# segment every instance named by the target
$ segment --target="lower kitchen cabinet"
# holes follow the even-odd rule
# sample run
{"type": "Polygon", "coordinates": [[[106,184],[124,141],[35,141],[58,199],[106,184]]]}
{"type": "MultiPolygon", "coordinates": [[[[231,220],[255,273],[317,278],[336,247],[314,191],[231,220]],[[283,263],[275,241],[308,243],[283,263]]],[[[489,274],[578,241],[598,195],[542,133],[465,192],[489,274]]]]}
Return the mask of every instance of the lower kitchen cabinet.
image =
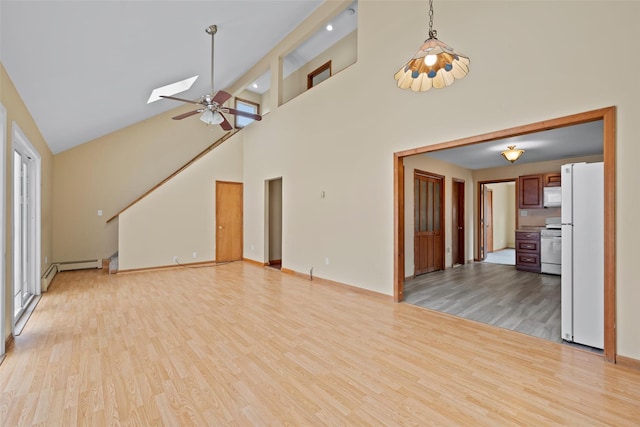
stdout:
{"type": "Polygon", "coordinates": [[[540,273],[541,269],[540,258],[540,233],[536,231],[516,231],[516,268],[519,270],[529,271],[531,272],[540,273]]]}

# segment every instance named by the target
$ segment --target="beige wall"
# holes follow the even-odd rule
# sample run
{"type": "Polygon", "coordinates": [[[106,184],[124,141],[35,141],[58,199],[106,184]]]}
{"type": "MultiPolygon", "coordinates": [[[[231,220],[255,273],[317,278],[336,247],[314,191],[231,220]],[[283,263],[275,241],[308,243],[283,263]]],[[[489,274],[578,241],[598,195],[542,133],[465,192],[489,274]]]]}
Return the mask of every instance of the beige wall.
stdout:
{"type": "Polygon", "coordinates": [[[639,2],[517,2],[451,1],[438,4],[437,25],[440,38],[471,57],[471,74],[449,88],[418,94],[397,89],[392,76],[422,43],[426,29],[423,2],[359,2],[358,62],[312,90],[283,105],[245,133],[245,257],[264,260],[264,179],[275,176],[283,176],[283,267],[306,273],[313,265],[316,275],[390,295],[393,291],[393,152],[457,139],[613,105],[617,106],[617,223],[625,225],[625,232],[617,235],[617,333],[619,354],[640,359],[639,312],[634,308],[640,300],[640,285],[634,268],[633,253],[640,234],[633,218],[638,209],[640,172],[635,164],[640,152],[635,135],[640,134],[640,108],[635,71],[640,64],[640,59],[627,53],[640,35],[635,19],[640,13],[639,2]],[[602,50],[612,57],[623,57],[630,63],[616,69],[616,79],[598,79],[598,67],[583,67],[585,59],[602,50]],[[593,27],[608,37],[593,37],[593,27]],[[325,200],[319,197],[321,191],[327,191],[325,200]]]}
{"type": "Polygon", "coordinates": [[[118,249],[118,219],[107,224],[107,220],[172,173],[221,136],[223,132],[219,126],[205,126],[196,116],[179,121],[171,120],[172,116],[190,110],[193,106],[185,106],[141,122],[58,154],[54,156],[54,207],[53,256],[55,262],[108,258],[118,249]],[[97,216],[98,209],[103,211],[103,216],[97,216]]]}
{"type": "Polygon", "coordinates": [[[5,319],[5,336],[11,332],[12,318],[11,310],[12,304],[11,294],[12,284],[12,208],[12,193],[11,179],[13,171],[12,155],[12,123],[16,123],[41,157],[41,259],[39,267],[40,274],[44,273],[52,261],[52,237],[53,159],[52,153],[12,82],[3,65],[0,62],[0,100],[7,112],[7,122],[5,138],[7,149],[5,153],[5,164],[2,170],[5,175],[6,182],[5,193],[6,200],[5,207],[5,221],[6,250],[4,258],[5,272],[4,276],[5,290],[5,305],[4,309],[5,319]]]}
{"type": "Polygon", "coordinates": [[[119,220],[119,270],[127,270],[170,265],[174,264],[173,257],[177,256],[180,263],[195,263],[215,260],[216,205],[215,204],[215,181],[242,182],[242,131],[198,160],[186,170],[173,178],[121,214],[119,220]]]}
{"type": "Polygon", "coordinates": [[[451,219],[452,211],[452,178],[465,180],[465,260],[471,260],[473,256],[473,208],[472,204],[474,184],[470,170],[433,158],[421,154],[403,159],[405,179],[405,276],[410,277],[415,273],[414,228],[414,170],[419,170],[444,176],[445,213],[444,218],[445,256],[445,268],[451,268],[453,263],[451,251],[452,241],[451,219]]]}

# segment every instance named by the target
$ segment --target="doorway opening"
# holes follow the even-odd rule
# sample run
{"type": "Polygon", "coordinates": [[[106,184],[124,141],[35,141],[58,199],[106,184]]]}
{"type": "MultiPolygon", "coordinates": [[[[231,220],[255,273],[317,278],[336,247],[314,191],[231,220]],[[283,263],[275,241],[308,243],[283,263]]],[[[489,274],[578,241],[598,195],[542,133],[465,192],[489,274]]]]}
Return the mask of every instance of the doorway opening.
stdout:
{"type": "Polygon", "coordinates": [[[451,229],[452,237],[452,244],[451,248],[452,256],[452,266],[459,266],[465,264],[465,255],[466,251],[465,240],[465,181],[457,178],[452,178],[452,215],[451,213],[452,223],[451,229]]]}
{"type": "Polygon", "coordinates": [[[471,147],[477,144],[508,138],[521,136],[544,131],[557,130],[575,125],[582,125],[598,121],[601,128],[602,159],[604,164],[604,225],[602,232],[604,236],[604,347],[603,354],[606,361],[616,363],[616,345],[615,322],[616,315],[615,296],[616,281],[615,274],[615,188],[615,149],[616,107],[607,107],[600,109],[544,121],[457,140],[416,148],[394,153],[394,300],[398,302],[404,300],[405,258],[405,167],[403,161],[406,157],[443,150],[471,147]]]}
{"type": "Polygon", "coordinates": [[[12,299],[13,313],[13,329],[15,335],[18,322],[25,313],[35,297],[40,295],[40,244],[41,240],[40,235],[41,213],[40,204],[41,160],[39,154],[18,126],[14,122],[12,131],[13,141],[12,159],[13,169],[12,177],[13,203],[12,239],[13,279],[12,299]]]}
{"type": "Polygon", "coordinates": [[[265,230],[267,234],[265,241],[266,242],[267,266],[278,269],[282,269],[282,178],[279,178],[266,181],[266,186],[265,190],[266,194],[265,200],[266,204],[265,210],[266,222],[265,230]]]}
{"type": "Polygon", "coordinates": [[[483,181],[478,183],[478,213],[479,221],[477,230],[479,234],[477,249],[478,256],[476,260],[496,264],[515,265],[515,230],[518,228],[516,210],[516,180],[496,180],[494,181],[483,181]]]}

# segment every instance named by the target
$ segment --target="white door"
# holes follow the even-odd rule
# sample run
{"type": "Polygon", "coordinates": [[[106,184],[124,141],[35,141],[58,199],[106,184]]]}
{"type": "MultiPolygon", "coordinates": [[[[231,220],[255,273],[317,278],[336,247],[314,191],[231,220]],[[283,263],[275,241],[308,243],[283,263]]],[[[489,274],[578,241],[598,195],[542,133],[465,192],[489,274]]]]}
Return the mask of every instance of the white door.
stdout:
{"type": "Polygon", "coordinates": [[[5,320],[6,300],[5,263],[5,226],[5,190],[6,164],[5,159],[6,153],[7,115],[6,110],[2,104],[0,104],[0,225],[0,252],[3,256],[0,257],[0,360],[5,351],[5,320]]]}
{"type": "Polygon", "coordinates": [[[34,287],[29,278],[29,259],[28,254],[30,229],[29,224],[29,212],[30,202],[28,180],[29,167],[28,163],[29,159],[18,151],[14,149],[13,178],[13,290],[14,323],[21,316],[34,294],[34,287]]]}
{"type": "Polygon", "coordinates": [[[15,335],[17,322],[24,312],[34,295],[40,295],[40,247],[41,213],[40,209],[41,159],[37,151],[17,125],[13,122],[12,131],[13,146],[12,155],[13,172],[12,177],[12,210],[13,214],[12,229],[12,249],[13,269],[12,279],[13,330],[15,335]]]}

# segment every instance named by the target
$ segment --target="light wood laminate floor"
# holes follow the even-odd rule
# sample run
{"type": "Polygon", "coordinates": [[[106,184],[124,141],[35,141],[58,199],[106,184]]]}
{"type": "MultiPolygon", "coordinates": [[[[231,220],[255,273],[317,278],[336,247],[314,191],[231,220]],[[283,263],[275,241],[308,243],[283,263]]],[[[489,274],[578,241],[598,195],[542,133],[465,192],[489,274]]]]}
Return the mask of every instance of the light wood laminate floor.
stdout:
{"type": "Polygon", "coordinates": [[[470,263],[458,267],[421,275],[406,281],[404,286],[405,302],[507,329],[562,343],[561,334],[560,276],[534,273],[516,270],[515,266],[486,263],[470,263]]]}
{"type": "Polygon", "coordinates": [[[467,426],[532,425],[631,426],[640,421],[640,371],[605,363],[601,357],[581,350],[382,298],[363,294],[240,262],[213,267],[118,275],[87,271],[59,273],[0,367],[0,425],[100,426],[105,425],[175,426],[280,425],[307,426],[326,425],[463,425],[467,426]]]}

